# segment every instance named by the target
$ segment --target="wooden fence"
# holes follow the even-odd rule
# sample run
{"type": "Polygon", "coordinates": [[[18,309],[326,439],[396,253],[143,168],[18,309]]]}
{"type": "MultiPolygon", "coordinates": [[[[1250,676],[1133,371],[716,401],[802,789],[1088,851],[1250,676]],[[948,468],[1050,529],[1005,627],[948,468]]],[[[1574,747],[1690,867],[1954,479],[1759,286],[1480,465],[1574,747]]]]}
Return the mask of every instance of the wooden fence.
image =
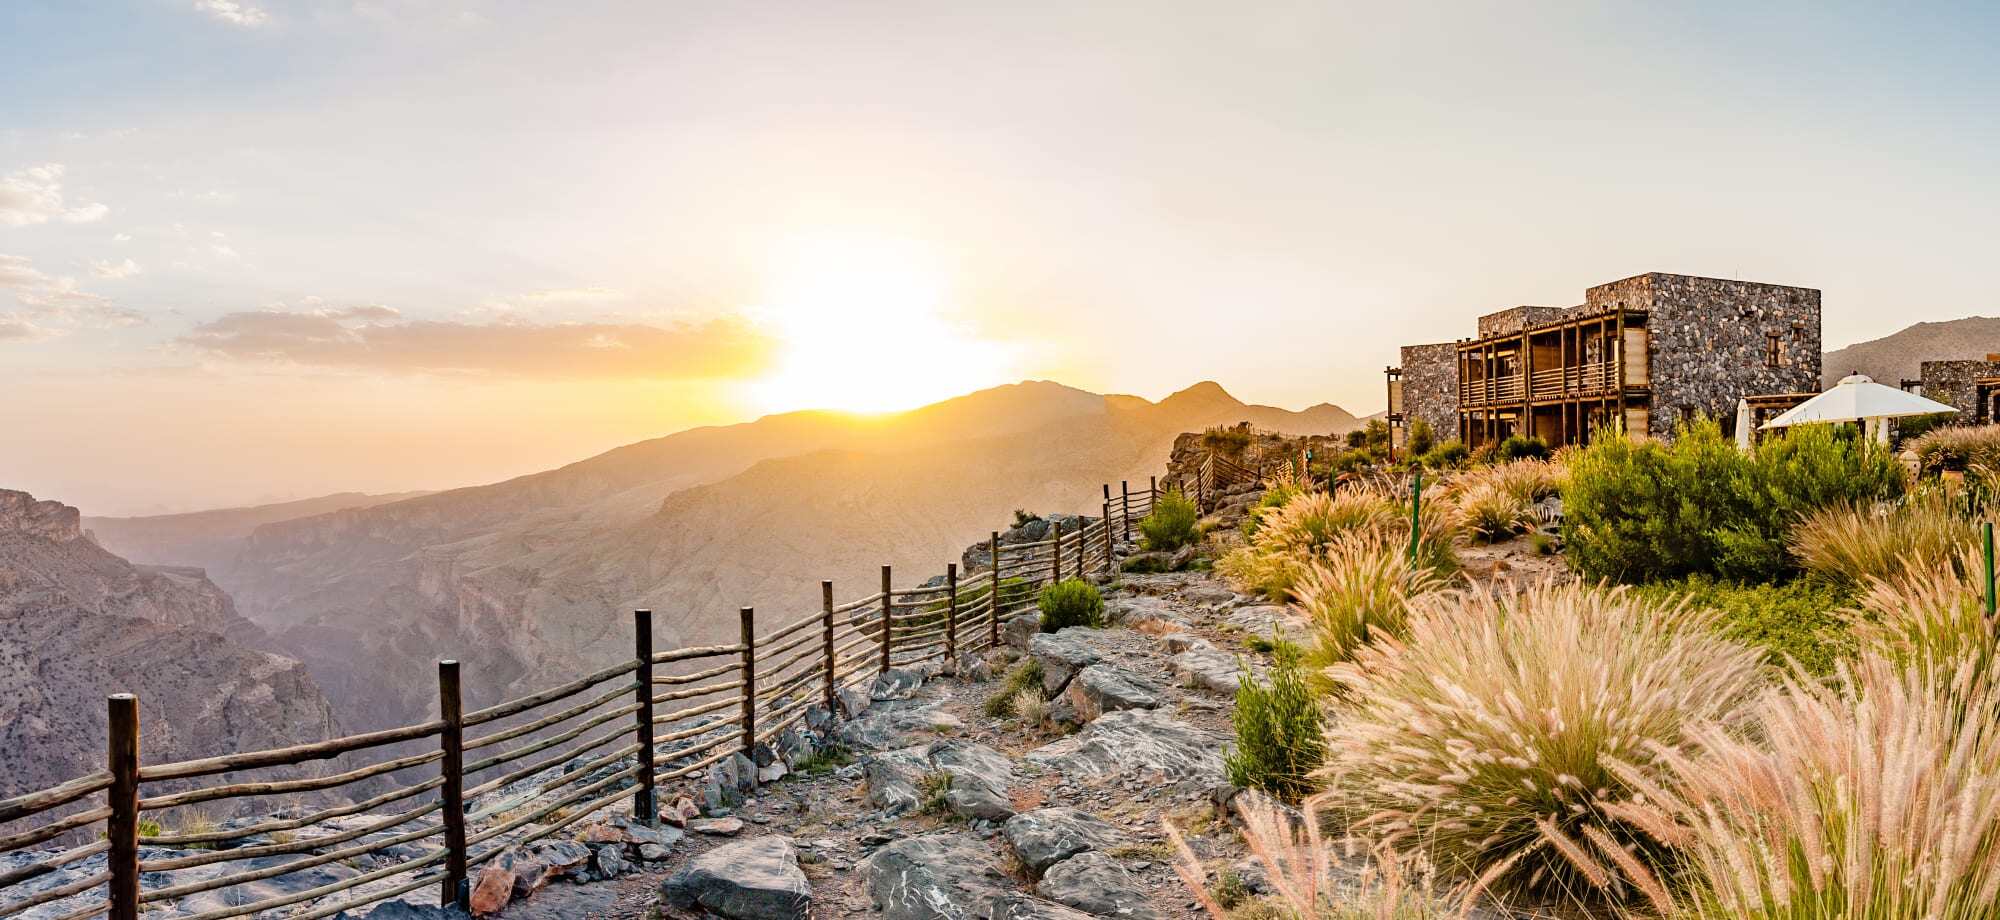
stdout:
{"type": "Polygon", "coordinates": [[[1002,545],[994,531],[983,570],[964,576],[951,564],[941,584],[896,589],[890,567],[882,566],[879,591],[837,604],[832,581],[821,582],[822,608],[769,629],[750,607],[741,609],[738,642],[654,651],[651,611],[633,612],[634,657],[547,690],[466,712],[457,661],[438,662],[438,719],[285,748],[160,764],[141,762],[140,701],[128,693],[109,696],[108,769],[0,802],[0,827],[26,826],[0,837],[0,855],[41,847],[0,874],[0,918],[97,892],[87,903],[44,910],[61,920],[101,916],[130,920],[159,902],[222,891],[182,920],[222,920],[316,902],[289,917],[313,920],[434,885],[444,902],[466,902],[470,872],[503,850],[552,835],[592,814],[627,802],[636,819],[656,824],[661,785],[689,778],[735,753],[750,755],[802,721],[815,703],[832,711],[838,690],[871,682],[879,673],[998,645],[1002,620],[1035,604],[1040,587],[1066,577],[1115,569],[1117,539],[1129,537],[1160,495],[1156,481],[1142,491],[1106,486],[1099,520],[1037,542],[1002,545]],[[147,815],[212,801],[316,793],[338,803],[228,829],[165,830],[147,815]],[[262,898],[242,892],[251,883],[364,857],[394,861],[336,881],[262,898]],[[70,867],[103,867],[81,879],[25,893],[27,883],[70,867]],[[245,774],[333,761],[323,775],[276,779],[245,774]],[[256,865],[180,881],[160,874],[246,860],[256,865]],[[370,791],[358,800],[333,798],[358,783],[370,791]],[[174,848],[172,855],[142,856],[141,847],[174,848]],[[521,789],[515,786],[551,770],[562,772],[521,789]],[[217,849],[252,838],[270,841],[217,849]]]}

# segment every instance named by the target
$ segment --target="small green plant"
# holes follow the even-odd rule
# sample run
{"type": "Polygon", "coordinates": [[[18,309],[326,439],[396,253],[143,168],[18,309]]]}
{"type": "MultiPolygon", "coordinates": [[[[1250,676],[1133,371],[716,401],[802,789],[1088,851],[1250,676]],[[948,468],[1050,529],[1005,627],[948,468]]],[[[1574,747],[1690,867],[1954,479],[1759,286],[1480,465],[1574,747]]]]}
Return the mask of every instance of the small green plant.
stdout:
{"type": "Polygon", "coordinates": [[[1104,607],[1102,597],[1095,587],[1079,579],[1072,578],[1044,587],[1038,601],[1041,612],[1041,631],[1047,633],[1074,626],[1102,627],[1104,607]]]}
{"type": "Polygon", "coordinates": [[[835,744],[815,750],[792,766],[792,771],[808,775],[822,775],[854,762],[854,758],[850,750],[843,745],[835,744]]]}
{"type": "Polygon", "coordinates": [[[950,773],[943,771],[935,771],[924,774],[918,781],[919,813],[934,816],[948,816],[952,814],[949,801],[949,797],[953,784],[953,778],[950,773]]]}
{"type": "Polygon", "coordinates": [[[1529,545],[1534,554],[1540,556],[1553,555],[1557,550],[1556,540],[1548,534],[1538,531],[1532,531],[1528,536],[1529,545]]]}
{"type": "Polygon", "coordinates": [[[1008,672],[1000,687],[987,697],[981,709],[988,717],[1003,718],[1016,715],[1017,703],[1023,690],[1032,690],[1035,694],[1040,695],[1044,673],[1041,661],[1031,657],[1024,659],[1008,672]]]}
{"type": "Polygon", "coordinates": [[[1238,787],[1262,789],[1284,800],[1298,802],[1314,790],[1310,774],[1320,766],[1325,756],[1324,728],[1320,710],[1297,651],[1283,648],[1277,656],[1267,681],[1259,682],[1246,673],[1236,695],[1233,719],[1237,742],[1223,755],[1229,781],[1238,787]]]}
{"type": "Polygon", "coordinates": [[[1501,441],[1497,450],[1496,461],[1503,463],[1529,459],[1539,460],[1548,458],[1549,452],[1547,442],[1537,436],[1512,435],[1501,441]]]}
{"type": "Polygon", "coordinates": [[[1435,431],[1429,423],[1422,419],[1414,419],[1409,424],[1406,440],[1406,451],[1409,456],[1419,457],[1428,453],[1436,447],[1435,431]]]}
{"type": "Polygon", "coordinates": [[[1139,522],[1143,548],[1150,551],[1171,551],[1193,543],[1199,536],[1197,526],[1199,511],[1194,502],[1178,491],[1169,491],[1160,496],[1158,503],[1148,515],[1139,522]]]}
{"type": "Polygon", "coordinates": [[[1436,470],[1453,469],[1465,466],[1470,458],[1470,453],[1461,441],[1453,439],[1439,443],[1427,451],[1416,455],[1416,462],[1427,468],[1436,470]]]}
{"type": "Polygon", "coordinates": [[[1244,637],[1242,642],[1247,651],[1270,655],[1302,653],[1303,649],[1299,644],[1283,637],[1274,626],[1271,636],[1249,635],[1244,637]]]}
{"type": "Polygon", "coordinates": [[[1251,899],[1252,893],[1240,875],[1231,868],[1224,868],[1217,873],[1216,881],[1209,887],[1209,895],[1221,907],[1226,910],[1233,910],[1251,899]]]}
{"type": "Polygon", "coordinates": [[[1842,609],[1854,600],[1851,591],[1816,579],[1803,579],[1781,584],[1742,585],[1698,575],[1675,581],[1654,583],[1635,589],[1635,596],[1668,606],[1683,601],[1696,608],[1719,611],[1718,627],[1723,635],[1764,650],[1767,661],[1777,665],[1794,658],[1813,675],[1831,674],[1838,662],[1854,653],[1857,642],[1842,609]]]}

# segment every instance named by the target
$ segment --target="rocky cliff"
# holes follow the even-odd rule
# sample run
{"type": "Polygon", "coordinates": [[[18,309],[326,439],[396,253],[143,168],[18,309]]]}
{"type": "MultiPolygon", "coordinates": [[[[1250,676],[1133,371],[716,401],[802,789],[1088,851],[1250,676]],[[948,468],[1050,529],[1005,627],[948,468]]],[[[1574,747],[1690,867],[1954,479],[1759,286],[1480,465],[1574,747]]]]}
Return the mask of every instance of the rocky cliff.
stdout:
{"type": "Polygon", "coordinates": [[[135,692],[141,699],[143,757],[154,763],[324,739],[337,733],[333,710],[304,667],[296,661],[248,646],[268,637],[237,614],[229,598],[197,569],[137,567],[95,545],[82,531],[77,509],[16,491],[0,490],[0,796],[12,795],[103,769],[106,694],[135,692]]]}

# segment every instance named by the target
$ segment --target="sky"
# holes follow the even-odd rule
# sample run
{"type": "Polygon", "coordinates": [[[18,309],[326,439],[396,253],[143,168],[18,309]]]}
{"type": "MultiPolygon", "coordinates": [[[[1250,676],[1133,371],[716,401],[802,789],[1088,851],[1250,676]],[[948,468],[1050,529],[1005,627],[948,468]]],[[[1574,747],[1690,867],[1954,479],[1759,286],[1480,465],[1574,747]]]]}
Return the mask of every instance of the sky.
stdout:
{"type": "Polygon", "coordinates": [[[805,407],[887,411],[1022,378],[1156,398],[1206,378],[1253,402],[1377,412],[1397,346],[1470,335],[1475,315],[1518,304],[1574,305],[1588,286],[1656,269],[1821,288],[1830,349],[1917,323],[1997,312],[1984,274],[1999,232],[2000,16],[1991,5],[1482,3],[506,3],[469,0],[9,0],[0,13],[0,481],[101,514],[154,513],[359,491],[453,487],[544,469],[651,436],[805,407]]]}

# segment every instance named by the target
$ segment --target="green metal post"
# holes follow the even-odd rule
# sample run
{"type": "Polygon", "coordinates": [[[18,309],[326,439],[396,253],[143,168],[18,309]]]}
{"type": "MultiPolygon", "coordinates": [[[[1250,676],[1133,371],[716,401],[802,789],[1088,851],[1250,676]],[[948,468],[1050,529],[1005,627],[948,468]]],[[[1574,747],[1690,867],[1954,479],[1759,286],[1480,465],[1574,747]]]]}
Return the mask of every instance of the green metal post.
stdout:
{"type": "Polygon", "coordinates": [[[1419,469],[1413,472],[1411,515],[1411,532],[1409,550],[1409,557],[1413,562],[1418,556],[1419,542],[1421,531],[1420,519],[1422,480],[1422,471],[1419,469]]]}
{"type": "Polygon", "coordinates": [[[1992,522],[1986,522],[1983,527],[1985,582],[1985,610],[1988,620],[1994,618],[1996,611],[1996,597],[1994,525],[1992,522]]]}

